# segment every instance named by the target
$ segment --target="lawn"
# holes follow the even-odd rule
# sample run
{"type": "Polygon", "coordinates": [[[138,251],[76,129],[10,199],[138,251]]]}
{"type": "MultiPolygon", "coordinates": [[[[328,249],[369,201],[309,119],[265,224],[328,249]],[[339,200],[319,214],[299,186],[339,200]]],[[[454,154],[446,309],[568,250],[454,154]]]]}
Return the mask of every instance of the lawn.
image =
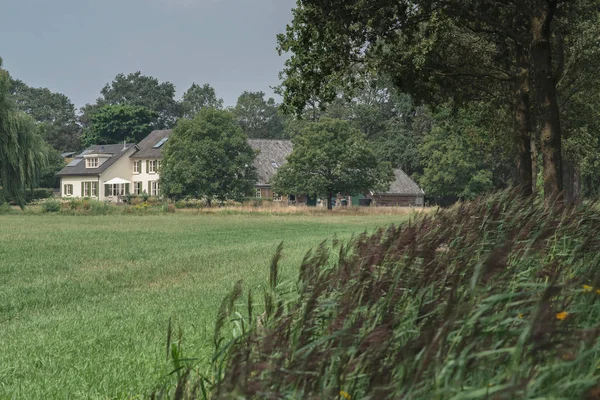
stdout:
{"type": "Polygon", "coordinates": [[[354,233],[405,220],[406,216],[380,215],[223,215],[198,215],[180,213],[167,215],[123,216],[0,215],[0,337],[3,345],[0,354],[0,398],[124,398],[148,394],[164,379],[171,365],[165,361],[166,332],[170,317],[176,329],[182,328],[186,354],[202,357],[208,356],[216,312],[221,300],[237,280],[242,279],[247,287],[257,289],[267,281],[270,258],[279,243],[284,242],[284,258],[281,263],[283,279],[294,279],[303,254],[326,238],[348,238],[354,233]]]}

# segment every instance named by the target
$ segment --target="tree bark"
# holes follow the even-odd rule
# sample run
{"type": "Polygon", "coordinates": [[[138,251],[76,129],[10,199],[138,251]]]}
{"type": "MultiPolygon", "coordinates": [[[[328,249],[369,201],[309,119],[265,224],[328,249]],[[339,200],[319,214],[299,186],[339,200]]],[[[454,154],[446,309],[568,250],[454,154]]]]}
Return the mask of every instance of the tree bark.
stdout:
{"type": "Polygon", "coordinates": [[[327,207],[328,210],[332,210],[332,200],[333,194],[330,190],[330,192],[328,192],[327,207]]]}
{"type": "Polygon", "coordinates": [[[576,165],[567,158],[563,158],[563,177],[564,199],[567,204],[573,204],[577,203],[580,199],[581,193],[581,180],[579,171],[576,165]]]}
{"type": "Polygon", "coordinates": [[[522,190],[524,195],[532,195],[534,185],[532,167],[531,138],[531,120],[530,97],[530,83],[529,64],[523,48],[518,45],[516,51],[517,73],[515,83],[515,105],[514,109],[515,127],[516,160],[518,185],[522,190]]]}
{"type": "Polygon", "coordinates": [[[563,185],[561,150],[561,134],[559,110],[556,89],[556,83],[552,69],[551,36],[551,24],[556,6],[556,0],[538,0],[531,21],[531,49],[537,97],[539,106],[541,127],[540,134],[541,147],[543,159],[544,195],[547,203],[561,194],[563,185]]]}
{"type": "Polygon", "coordinates": [[[532,132],[530,140],[531,158],[532,185],[532,193],[535,194],[538,192],[537,186],[538,172],[538,163],[537,134],[537,130],[532,132]]]}

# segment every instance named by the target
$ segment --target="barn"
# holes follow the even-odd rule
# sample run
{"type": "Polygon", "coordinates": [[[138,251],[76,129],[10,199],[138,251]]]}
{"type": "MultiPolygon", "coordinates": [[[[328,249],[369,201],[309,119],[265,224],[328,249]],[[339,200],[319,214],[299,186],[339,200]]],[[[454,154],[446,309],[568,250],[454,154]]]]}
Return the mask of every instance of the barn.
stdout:
{"type": "Polygon", "coordinates": [[[401,169],[395,169],[394,172],[395,178],[387,192],[379,193],[371,193],[372,204],[376,206],[407,206],[420,207],[424,206],[424,200],[425,192],[401,169]]]}

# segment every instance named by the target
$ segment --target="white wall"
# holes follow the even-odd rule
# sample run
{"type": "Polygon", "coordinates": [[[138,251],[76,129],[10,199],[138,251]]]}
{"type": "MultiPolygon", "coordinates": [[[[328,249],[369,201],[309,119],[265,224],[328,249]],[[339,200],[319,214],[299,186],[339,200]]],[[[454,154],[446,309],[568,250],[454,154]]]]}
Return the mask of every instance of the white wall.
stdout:
{"type": "MultiPolygon", "coordinates": [[[[133,161],[129,158],[135,151],[135,147],[133,146],[126,150],[125,154],[102,173],[100,177],[99,200],[105,200],[105,190],[104,183],[114,178],[121,178],[129,181],[133,181],[133,161]]],[[[133,187],[130,183],[130,191],[133,192],[133,187]]]]}
{"type": "MultiPolygon", "coordinates": [[[[154,181],[159,181],[159,173],[148,173],[147,168],[146,158],[141,160],[131,160],[131,167],[132,175],[131,182],[142,182],[142,191],[146,191],[150,195],[151,193],[149,189],[149,182],[154,181]],[[141,161],[141,171],[138,175],[133,173],[133,161],[141,161]]],[[[133,194],[133,183],[131,187],[131,191],[133,194]]]]}

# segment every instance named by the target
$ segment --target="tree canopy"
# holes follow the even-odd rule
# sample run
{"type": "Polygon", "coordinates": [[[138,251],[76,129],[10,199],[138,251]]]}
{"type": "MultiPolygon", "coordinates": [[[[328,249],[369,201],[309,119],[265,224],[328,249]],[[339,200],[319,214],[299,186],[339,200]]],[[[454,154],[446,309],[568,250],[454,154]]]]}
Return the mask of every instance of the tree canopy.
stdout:
{"type": "Polygon", "coordinates": [[[84,127],[88,125],[93,115],[102,107],[106,105],[129,105],[143,107],[155,113],[157,117],[154,127],[157,129],[164,129],[173,127],[181,115],[181,104],[175,100],[176,89],[174,85],[169,82],[160,82],[157,78],[149,76],[142,75],[140,71],[126,75],[121,73],[117,75],[111,83],[107,83],[101,90],[101,97],[98,98],[95,104],[88,104],[82,108],[82,115],[80,120],[84,127]]]}
{"type": "Polygon", "coordinates": [[[139,142],[150,133],[157,118],[157,114],[150,110],[144,107],[131,105],[107,105],[100,108],[92,115],[89,126],[84,132],[83,141],[86,146],[97,144],[112,144],[124,141],[135,143],[139,142]]]}
{"type": "Polygon", "coordinates": [[[283,119],[273,98],[265,99],[265,92],[251,92],[245,91],[239,97],[236,105],[233,111],[238,122],[244,132],[248,137],[253,138],[280,139],[285,137],[283,119]]]}
{"type": "Polygon", "coordinates": [[[333,119],[324,118],[318,122],[311,123],[304,128],[301,133],[292,139],[294,145],[292,153],[288,157],[288,162],[279,169],[272,183],[275,192],[289,194],[304,193],[320,196],[328,199],[328,209],[331,209],[331,197],[339,193],[350,195],[365,193],[371,190],[386,190],[394,177],[393,171],[390,164],[386,162],[379,162],[366,139],[365,135],[345,121],[333,119]]]}
{"type": "Polygon", "coordinates": [[[164,147],[160,178],[162,191],[169,197],[179,198],[189,196],[196,198],[206,197],[210,202],[214,199],[222,202],[228,199],[240,200],[251,194],[258,177],[253,164],[255,154],[247,141],[247,137],[237,123],[231,111],[204,108],[191,120],[181,118],[164,147]]]}
{"type": "Polygon", "coordinates": [[[291,23],[286,32],[278,37],[280,53],[292,53],[283,70],[284,104],[287,110],[299,112],[308,104],[331,102],[340,90],[352,92],[373,71],[388,75],[397,88],[410,94],[417,100],[434,105],[450,100],[459,102],[484,101],[493,102],[513,114],[514,160],[519,183],[526,188],[533,188],[535,150],[530,147],[536,144],[532,134],[534,124],[539,127],[539,141],[542,152],[545,195],[552,199],[562,188],[562,135],[557,90],[557,78],[565,69],[561,50],[566,34],[574,34],[567,27],[579,26],[576,21],[597,20],[599,2],[579,0],[571,2],[556,0],[499,1],[487,0],[369,0],[361,2],[299,0],[291,23]]]}
{"type": "Polygon", "coordinates": [[[193,83],[191,87],[183,94],[181,105],[184,118],[192,118],[202,110],[200,109],[209,108],[223,109],[223,99],[217,97],[215,89],[207,83],[202,86],[193,83]]]}

